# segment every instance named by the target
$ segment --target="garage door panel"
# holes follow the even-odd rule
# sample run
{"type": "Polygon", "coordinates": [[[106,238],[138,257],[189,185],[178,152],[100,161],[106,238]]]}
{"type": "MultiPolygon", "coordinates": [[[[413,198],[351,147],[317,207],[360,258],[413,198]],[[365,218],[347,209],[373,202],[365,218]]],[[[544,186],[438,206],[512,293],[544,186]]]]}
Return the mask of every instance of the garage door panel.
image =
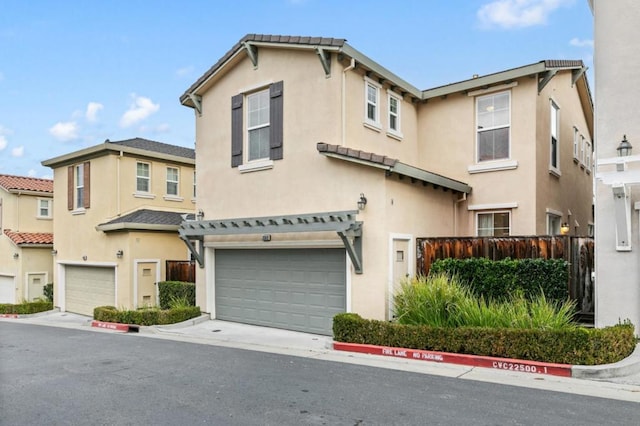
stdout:
{"type": "Polygon", "coordinates": [[[115,305],[115,272],[114,268],[91,267],[77,266],[67,266],[65,269],[65,310],[85,315],[92,316],[95,306],[115,305]]]}
{"type": "Polygon", "coordinates": [[[323,334],[331,334],[333,315],[346,310],[346,283],[345,274],[346,268],[345,253],[343,249],[272,249],[270,250],[216,250],[216,317],[221,319],[323,334]],[[248,308],[257,306],[259,310],[257,316],[248,308]]]}

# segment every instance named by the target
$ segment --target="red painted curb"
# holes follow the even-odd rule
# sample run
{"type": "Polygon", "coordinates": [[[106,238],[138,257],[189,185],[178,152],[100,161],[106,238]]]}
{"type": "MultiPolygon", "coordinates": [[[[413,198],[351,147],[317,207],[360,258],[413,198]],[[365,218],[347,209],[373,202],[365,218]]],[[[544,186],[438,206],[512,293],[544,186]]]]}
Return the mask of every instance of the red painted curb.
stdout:
{"type": "Polygon", "coordinates": [[[10,318],[15,319],[19,318],[19,314],[0,314],[0,318],[10,318]]]}
{"type": "Polygon", "coordinates": [[[361,344],[334,342],[333,346],[335,350],[386,356],[408,359],[455,364],[477,367],[491,368],[495,369],[513,371],[537,374],[542,374],[566,377],[571,377],[571,365],[512,359],[493,357],[462,354],[457,354],[423,350],[389,347],[361,344]]]}
{"type": "Polygon", "coordinates": [[[130,327],[128,324],[124,324],[114,323],[99,321],[93,320],[90,326],[94,327],[112,330],[128,332],[130,327]]]}

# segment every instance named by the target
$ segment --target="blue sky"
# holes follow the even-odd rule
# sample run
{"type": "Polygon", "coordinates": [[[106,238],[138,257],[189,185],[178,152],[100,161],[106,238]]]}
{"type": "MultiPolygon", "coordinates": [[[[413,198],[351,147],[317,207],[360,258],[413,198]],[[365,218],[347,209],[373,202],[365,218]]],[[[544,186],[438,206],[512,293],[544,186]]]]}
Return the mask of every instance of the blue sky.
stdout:
{"type": "MultiPolygon", "coordinates": [[[[43,160],[101,143],[108,137],[111,141],[140,137],[193,148],[195,137],[194,111],[179,104],[178,97],[246,33],[317,36],[345,38],[350,45],[420,89],[426,89],[547,59],[582,59],[590,69],[593,61],[592,17],[587,0],[248,0],[241,1],[187,0],[175,1],[109,0],[0,0],[0,173],[36,177],[52,177],[52,171],[39,163],[43,160]]],[[[593,72],[587,73],[593,90],[593,72]]]]}

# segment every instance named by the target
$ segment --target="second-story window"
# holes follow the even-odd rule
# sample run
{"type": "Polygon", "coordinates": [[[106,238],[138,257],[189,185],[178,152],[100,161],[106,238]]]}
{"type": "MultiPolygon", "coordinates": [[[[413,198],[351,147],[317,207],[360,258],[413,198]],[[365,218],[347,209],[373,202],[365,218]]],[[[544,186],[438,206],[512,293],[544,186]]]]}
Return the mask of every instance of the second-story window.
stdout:
{"type": "Polygon", "coordinates": [[[401,98],[394,93],[390,91],[388,93],[388,130],[390,134],[401,137],[402,136],[401,129],[401,104],[402,106],[401,98]]]}
{"type": "Polygon", "coordinates": [[[510,158],[510,92],[503,92],[486,96],[478,97],[476,101],[477,148],[477,161],[479,162],[506,159],[510,158]]]}
{"type": "Polygon", "coordinates": [[[84,164],[80,164],[75,166],[75,196],[76,194],[75,201],[75,207],[76,209],[84,207],[84,164]]]}
{"type": "Polygon", "coordinates": [[[51,218],[52,214],[51,207],[52,200],[51,199],[41,198],[42,199],[38,199],[38,206],[37,217],[40,218],[51,218]]]}
{"type": "Polygon", "coordinates": [[[179,172],[177,168],[171,167],[167,167],[166,174],[166,194],[176,196],[178,195],[179,181],[179,172]]]}
{"type": "Polygon", "coordinates": [[[73,210],[79,213],[90,207],[90,162],[86,162],[68,167],[67,207],[69,211],[73,210]]]}
{"type": "Polygon", "coordinates": [[[251,94],[247,96],[247,106],[248,122],[247,126],[248,134],[248,161],[251,161],[269,158],[270,145],[269,141],[270,131],[270,114],[269,89],[251,94]]]}
{"type": "Polygon", "coordinates": [[[549,166],[552,171],[559,172],[560,168],[559,151],[559,108],[555,102],[551,101],[550,104],[550,161],[549,166]]]}
{"type": "Polygon", "coordinates": [[[136,171],[136,192],[150,192],[150,163],[137,162],[136,171]]]}
{"type": "Polygon", "coordinates": [[[195,200],[196,196],[196,172],[194,169],[193,174],[193,191],[192,196],[195,200]]]}
{"type": "Polygon", "coordinates": [[[380,86],[371,80],[365,78],[365,122],[376,127],[380,127],[380,86]]]}

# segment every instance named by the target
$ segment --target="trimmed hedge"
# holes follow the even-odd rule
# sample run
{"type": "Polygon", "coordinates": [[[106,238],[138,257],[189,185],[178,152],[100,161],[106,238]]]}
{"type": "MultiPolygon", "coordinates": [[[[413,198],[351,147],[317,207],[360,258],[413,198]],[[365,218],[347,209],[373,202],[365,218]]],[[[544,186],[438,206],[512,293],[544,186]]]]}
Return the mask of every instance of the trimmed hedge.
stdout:
{"type": "Polygon", "coordinates": [[[358,314],[347,313],[334,316],[333,331],[335,341],[392,347],[478,355],[577,365],[594,365],[611,363],[619,361],[630,355],[636,346],[633,324],[627,323],[601,329],[592,329],[582,328],[563,330],[539,330],[495,329],[471,327],[446,328],[412,325],[402,325],[389,322],[363,319],[358,314]]]}
{"type": "Polygon", "coordinates": [[[135,310],[119,310],[115,307],[111,306],[102,306],[94,308],[94,319],[99,321],[110,322],[125,324],[133,324],[145,326],[154,325],[162,325],[173,324],[181,322],[200,316],[201,314],[200,308],[196,306],[163,310],[154,308],[135,310]]]}
{"type": "Polygon", "coordinates": [[[48,311],[53,309],[53,303],[45,301],[35,301],[33,302],[26,302],[18,304],[0,304],[0,313],[5,314],[30,314],[48,311]]]}
{"type": "Polygon", "coordinates": [[[169,309],[172,300],[185,298],[192,306],[195,306],[196,293],[195,288],[195,283],[184,282],[180,281],[164,281],[162,282],[158,282],[158,286],[160,306],[161,309],[169,309]]]}
{"type": "Polygon", "coordinates": [[[568,287],[569,273],[568,262],[561,259],[506,259],[495,261],[483,258],[456,259],[449,258],[436,260],[431,266],[429,273],[442,273],[456,277],[465,284],[478,296],[482,296],[486,299],[502,300],[506,296],[522,291],[525,297],[537,296],[542,289],[547,300],[563,302],[569,298],[569,291],[568,287]]]}

